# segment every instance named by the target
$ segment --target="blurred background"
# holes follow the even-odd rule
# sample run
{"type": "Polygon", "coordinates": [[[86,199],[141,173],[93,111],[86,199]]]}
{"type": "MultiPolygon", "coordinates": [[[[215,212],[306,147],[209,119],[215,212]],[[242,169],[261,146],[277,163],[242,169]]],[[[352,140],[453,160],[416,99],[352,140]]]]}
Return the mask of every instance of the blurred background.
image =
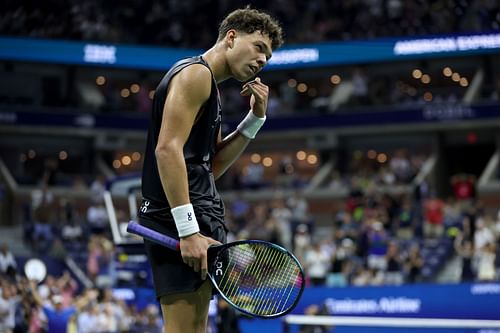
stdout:
{"type": "MultiPolygon", "coordinates": [[[[215,43],[218,25],[226,14],[247,4],[268,11],[282,22],[287,43],[274,56],[260,77],[270,88],[268,121],[235,165],[217,183],[225,201],[229,239],[252,238],[269,240],[292,250],[304,265],[309,284],[294,314],[467,319],[500,319],[500,165],[500,4],[493,0],[374,0],[176,1],[4,0],[0,5],[0,332],[161,332],[161,316],[152,291],[150,271],[140,245],[122,244],[123,232],[112,229],[105,203],[107,184],[114,179],[136,180],[141,171],[147,127],[155,88],[168,68],[179,58],[200,54],[215,43]],[[33,285],[25,278],[25,262],[38,258],[49,273],[33,285]]],[[[280,332],[281,321],[249,320],[232,311],[223,300],[216,300],[210,314],[210,332],[280,332]]],[[[230,133],[248,111],[248,98],[240,97],[241,82],[229,81],[221,83],[224,133],[230,133]]],[[[140,198],[140,192],[121,189],[112,193],[118,228],[134,217],[132,208],[140,198]]],[[[291,325],[284,328],[296,332],[333,332],[331,325],[291,325]]],[[[378,332],[376,327],[353,328],[353,332],[378,332]]],[[[480,327],[445,332],[486,332],[480,327]]],[[[393,331],[438,332],[415,327],[393,331]]],[[[336,327],[334,332],[350,332],[348,328],[336,327]]]]}

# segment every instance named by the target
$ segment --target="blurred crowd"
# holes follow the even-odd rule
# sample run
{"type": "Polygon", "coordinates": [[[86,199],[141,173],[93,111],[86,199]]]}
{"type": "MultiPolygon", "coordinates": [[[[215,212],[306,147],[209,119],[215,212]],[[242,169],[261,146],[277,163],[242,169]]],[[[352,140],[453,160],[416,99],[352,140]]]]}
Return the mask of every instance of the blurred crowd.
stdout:
{"type": "Polygon", "coordinates": [[[41,282],[30,280],[20,274],[12,278],[0,277],[0,332],[5,333],[114,333],[122,332],[135,333],[162,333],[161,315],[157,304],[149,304],[140,309],[134,304],[128,304],[122,299],[114,295],[111,289],[79,289],[78,284],[67,271],[60,276],[49,275],[41,282]]]}
{"type": "MultiPolygon", "coordinates": [[[[474,236],[476,217],[480,221],[493,221],[492,217],[485,218],[486,213],[476,207],[475,196],[476,179],[472,175],[458,174],[451,177],[449,187],[454,196],[445,200],[437,197],[426,179],[419,183],[415,183],[415,178],[428,158],[426,153],[404,149],[397,149],[385,153],[373,151],[363,152],[359,150],[348,153],[347,159],[339,155],[343,162],[333,167],[331,173],[317,186],[341,194],[339,198],[345,198],[327,230],[315,230],[314,216],[309,212],[304,193],[311,179],[318,171],[323,162],[319,161],[313,166],[303,161],[316,154],[304,152],[303,160],[284,154],[274,168],[266,167],[260,155],[259,161],[253,160],[255,154],[243,158],[220,184],[221,191],[230,190],[237,196],[228,203],[226,219],[234,238],[249,238],[266,239],[296,250],[304,261],[313,243],[327,250],[328,260],[324,262],[325,267],[338,269],[338,265],[332,263],[332,256],[338,247],[343,254],[357,255],[356,263],[374,264],[369,258],[372,250],[384,255],[389,253],[417,255],[427,239],[455,238],[460,233],[469,233],[471,241],[474,236]],[[262,202],[248,202],[239,195],[240,190],[265,190],[277,193],[272,201],[262,202]],[[295,195],[285,198],[278,193],[285,190],[293,190],[295,195]],[[373,235],[378,240],[374,244],[380,248],[373,249],[370,239],[373,235]],[[390,191],[395,186],[402,186],[399,192],[390,191]],[[318,240],[317,235],[323,233],[327,238],[318,240]],[[451,227],[454,233],[452,238],[448,233],[451,227]],[[475,211],[472,218],[469,211],[475,211]]],[[[114,246],[110,239],[108,214],[104,205],[105,177],[98,175],[88,185],[80,182],[70,185],[72,189],[85,190],[90,196],[87,202],[55,197],[51,190],[50,172],[46,171],[40,184],[32,192],[30,201],[25,204],[23,221],[25,242],[36,252],[46,252],[62,259],[70,249],[76,252],[85,251],[85,270],[93,282],[105,272],[111,276],[111,283],[116,280],[114,262],[114,246]]],[[[127,212],[122,209],[117,209],[118,221],[127,220],[127,212]]],[[[404,272],[403,258],[399,258],[397,267],[399,271],[404,272]]],[[[447,252],[453,247],[449,241],[447,252]]]]}
{"type": "Polygon", "coordinates": [[[395,195],[381,192],[373,186],[366,188],[352,187],[348,198],[332,219],[330,225],[318,227],[309,211],[307,202],[299,193],[289,198],[278,198],[270,202],[262,201],[252,204],[236,198],[227,208],[227,222],[231,233],[229,239],[254,238],[275,242],[293,250],[303,264],[311,285],[340,287],[350,285],[358,286],[373,285],[400,285],[404,283],[431,282],[435,280],[446,264],[456,255],[460,260],[454,282],[495,281],[500,278],[500,229],[500,210],[498,217],[484,211],[480,203],[474,200],[474,183],[460,175],[453,179],[456,194],[445,201],[426,191],[422,185],[414,195],[395,195]]]}
{"type": "Polygon", "coordinates": [[[288,43],[317,42],[328,40],[370,39],[377,37],[419,35],[461,32],[490,31],[500,28],[499,5],[495,0],[422,0],[414,1],[392,0],[355,0],[336,2],[321,0],[307,1],[287,0],[271,1],[170,1],[110,1],[102,2],[93,0],[79,1],[73,0],[36,2],[38,1],[2,1],[2,17],[0,21],[0,33],[6,35],[17,35],[33,37],[101,41],[140,44],[153,44],[165,46],[207,48],[216,40],[216,26],[229,11],[250,4],[254,7],[269,11],[282,22],[286,32],[288,43]]]}
{"type": "Polygon", "coordinates": [[[382,186],[411,185],[415,177],[421,170],[424,164],[429,157],[428,153],[415,151],[408,149],[395,149],[388,152],[378,152],[375,150],[369,150],[366,152],[359,150],[353,152],[346,158],[342,158],[342,163],[337,163],[325,185],[325,186],[333,191],[342,189],[347,187],[351,189],[356,188],[365,191],[370,188],[382,186]]]}
{"type": "MultiPolygon", "coordinates": [[[[339,155],[343,162],[334,168],[318,187],[338,194],[338,207],[329,222],[316,223],[316,216],[309,211],[309,203],[304,194],[311,179],[318,172],[321,162],[309,169],[301,168],[299,158],[284,154],[272,170],[264,165],[262,158],[252,161],[253,154],[242,159],[226,180],[221,180],[222,190],[230,190],[234,196],[226,202],[226,221],[231,232],[228,239],[263,239],[280,244],[293,250],[306,266],[313,285],[401,284],[405,282],[432,281],[446,262],[455,254],[464,258],[465,265],[470,265],[468,281],[483,279],[485,275],[480,272],[486,260],[492,260],[491,279],[497,278],[497,257],[500,222],[476,200],[476,178],[472,175],[459,173],[451,177],[449,185],[450,198],[439,198],[426,178],[415,180],[429,156],[425,153],[404,148],[385,152],[355,150],[348,153],[347,159],[339,155]],[[246,201],[239,191],[265,190],[275,194],[271,200],[246,201]],[[291,191],[292,195],[284,197],[282,191],[291,191]]],[[[57,258],[73,255],[92,282],[102,286],[111,286],[117,282],[116,263],[117,252],[111,238],[108,215],[104,205],[105,177],[97,175],[90,184],[73,184],[73,188],[85,189],[89,195],[87,202],[56,196],[52,193],[48,175],[45,171],[41,184],[33,190],[30,202],[26,202],[23,222],[25,243],[36,253],[48,253],[57,258]]],[[[118,221],[128,221],[127,211],[121,207],[116,210],[118,221]]],[[[316,155],[304,152],[303,160],[316,155]]]]}

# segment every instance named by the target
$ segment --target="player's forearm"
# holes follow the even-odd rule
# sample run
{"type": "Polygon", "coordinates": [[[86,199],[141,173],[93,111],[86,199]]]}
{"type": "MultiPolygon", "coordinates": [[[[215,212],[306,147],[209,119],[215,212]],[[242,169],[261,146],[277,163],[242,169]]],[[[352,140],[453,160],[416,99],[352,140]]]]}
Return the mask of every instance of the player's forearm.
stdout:
{"type": "Polygon", "coordinates": [[[155,152],[157,160],[159,174],[163,188],[167,197],[170,207],[175,207],[186,204],[190,202],[186,166],[183,154],[182,147],[169,146],[167,147],[158,147],[155,152]]]}
{"type": "Polygon", "coordinates": [[[216,154],[214,158],[212,167],[213,169],[214,178],[217,179],[224,174],[226,170],[230,167],[246,148],[250,141],[251,140],[243,136],[237,129],[222,140],[222,141],[218,143],[217,148],[216,154]]]}

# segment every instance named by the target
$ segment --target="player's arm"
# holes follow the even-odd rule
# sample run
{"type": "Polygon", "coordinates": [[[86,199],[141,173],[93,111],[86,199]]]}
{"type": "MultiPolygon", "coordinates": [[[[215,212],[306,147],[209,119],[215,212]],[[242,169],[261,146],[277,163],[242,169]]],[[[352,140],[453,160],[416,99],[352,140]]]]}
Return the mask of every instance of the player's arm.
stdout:
{"type": "Polygon", "coordinates": [[[232,165],[241,154],[247,146],[251,139],[244,137],[240,132],[236,130],[228,135],[223,139],[222,138],[220,130],[218,140],[217,149],[215,157],[213,161],[213,170],[214,178],[217,179],[224,174],[227,169],[232,165]]]}
{"type": "Polygon", "coordinates": [[[250,104],[251,109],[248,114],[235,131],[231,133],[222,140],[220,131],[216,149],[216,153],[213,162],[213,172],[215,179],[219,178],[234,162],[246,148],[251,139],[253,139],[260,128],[263,124],[266,118],[267,105],[269,90],[268,86],[262,83],[259,77],[245,84],[241,92],[242,96],[247,96],[251,95],[250,104]]]}
{"type": "Polygon", "coordinates": [[[180,238],[180,249],[184,262],[190,266],[197,272],[201,269],[203,279],[206,273],[206,255],[208,246],[214,241],[200,235],[197,220],[190,202],[187,172],[183,150],[189,136],[197,115],[203,104],[208,100],[211,90],[212,77],[208,68],[204,66],[195,64],[185,68],[172,79],[164,106],[161,127],[155,152],[161,182],[172,212],[180,238]]]}
{"type": "Polygon", "coordinates": [[[164,106],[161,127],[155,152],[161,182],[171,208],[190,203],[188,186],[187,173],[183,150],[191,131],[196,117],[201,107],[209,97],[211,88],[211,79],[209,70],[204,65],[191,65],[172,78],[164,106]]]}

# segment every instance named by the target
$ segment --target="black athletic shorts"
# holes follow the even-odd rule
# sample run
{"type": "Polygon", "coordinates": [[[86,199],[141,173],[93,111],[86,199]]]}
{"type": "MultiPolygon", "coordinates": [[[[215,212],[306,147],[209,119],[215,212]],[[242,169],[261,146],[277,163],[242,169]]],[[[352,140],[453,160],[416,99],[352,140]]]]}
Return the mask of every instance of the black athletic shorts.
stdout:
{"type": "MultiPolygon", "coordinates": [[[[152,271],[155,292],[158,299],[163,296],[171,294],[194,292],[202,285],[201,273],[194,270],[183,262],[180,251],[175,251],[149,241],[144,240],[145,247],[152,271]]],[[[224,224],[215,219],[210,218],[207,214],[196,217],[200,228],[200,233],[204,235],[212,238],[222,243],[226,243],[226,230],[224,224]]],[[[152,221],[151,219],[140,217],[139,222],[140,224],[176,239],[179,239],[175,225],[173,221],[169,223],[152,221]]]]}

